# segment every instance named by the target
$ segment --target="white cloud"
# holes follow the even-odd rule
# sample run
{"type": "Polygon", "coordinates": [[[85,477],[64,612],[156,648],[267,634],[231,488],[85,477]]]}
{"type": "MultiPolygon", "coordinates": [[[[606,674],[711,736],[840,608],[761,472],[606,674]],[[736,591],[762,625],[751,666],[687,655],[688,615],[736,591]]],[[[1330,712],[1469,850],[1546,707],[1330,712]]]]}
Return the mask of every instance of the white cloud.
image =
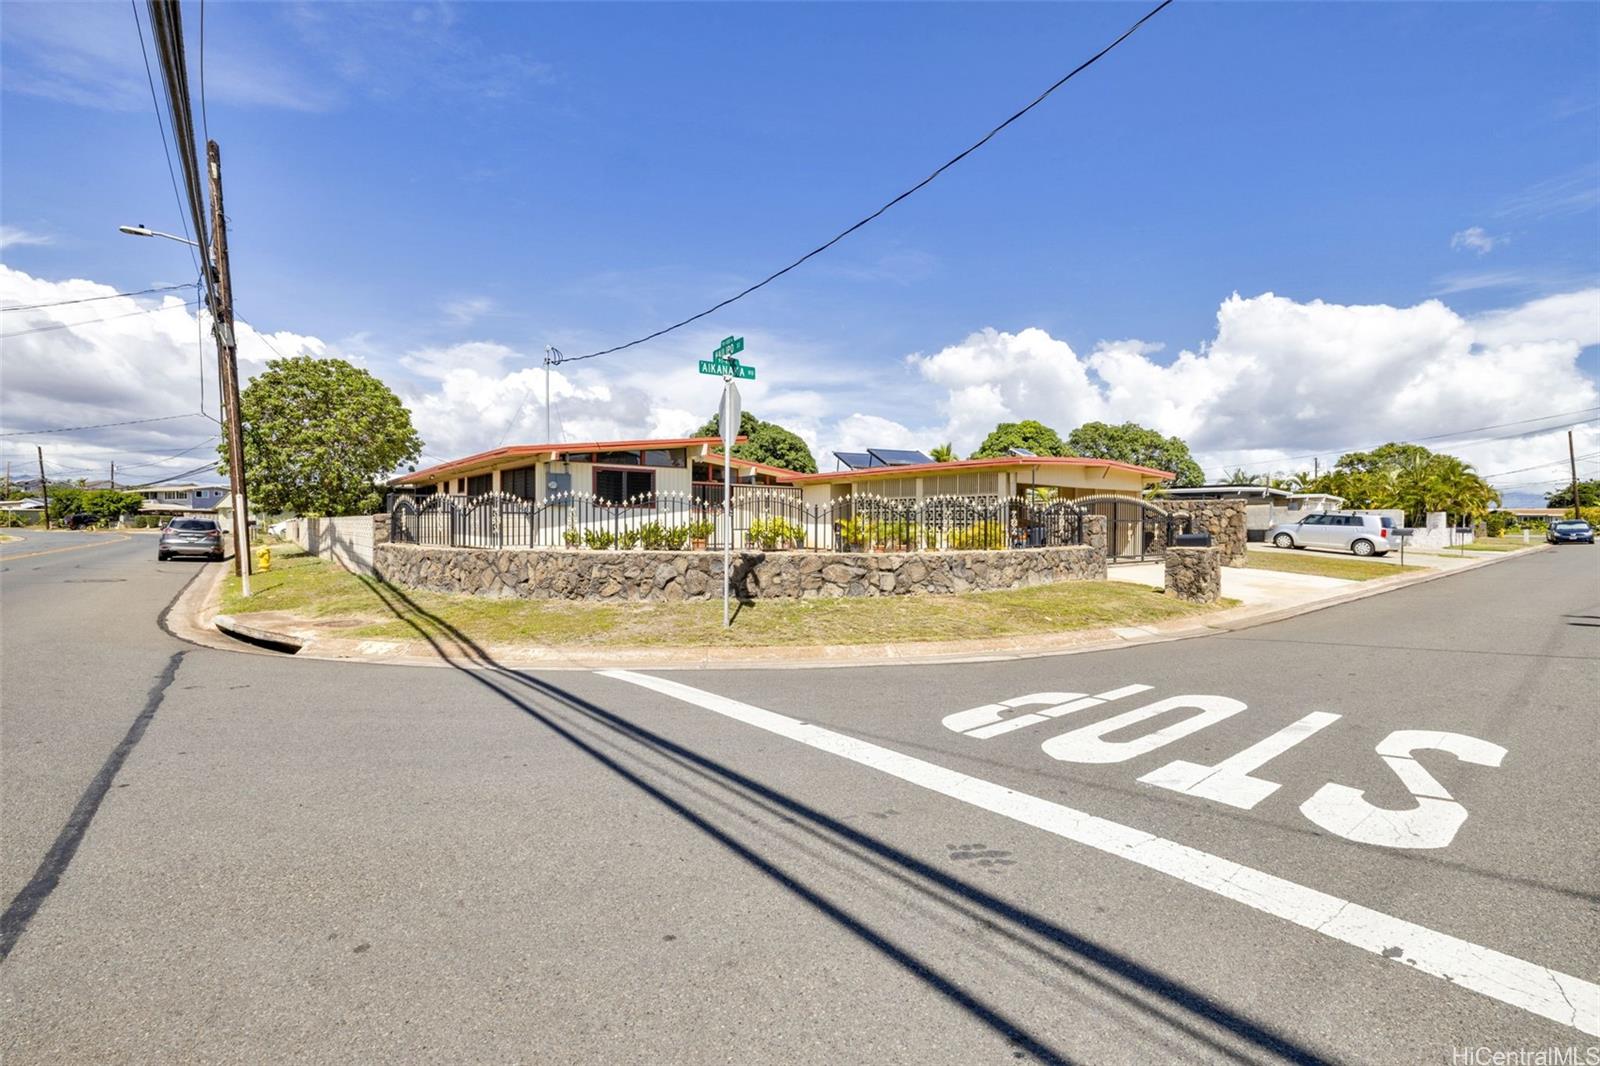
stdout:
{"type": "Polygon", "coordinates": [[[48,235],[31,232],[20,227],[9,225],[0,225],[0,250],[9,247],[31,245],[38,246],[54,244],[54,238],[48,235]]]}
{"type": "MultiPolygon", "coordinates": [[[[1507,472],[1506,485],[1559,479],[1565,447],[1564,413],[1600,407],[1600,386],[1577,362],[1583,348],[1600,344],[1600,288],[1549,296],[1477,316],[1463,316],[1436,299],[1405,308],[1301,302],[1269,293],[1223,300],[1211,340],[1170,357],[1159,345],[1133,339],[1100,342],[1085,354],[1041,329],[980,330],[938,351],[891,363],[861,363],[753,331],[746,350],[761,377],[740,383],[745,409],[799,432],[826,468],[831,450],[878,446],[926,449],[948,439],[965,455],[999,422],[1035,418],[1065,433],[1085,420],[1134,421],[1187,439],[1207,471],[1309,468],[1312,453],[1328,464],[1341,452],[1406,438],[1458,453],[1486,473],[1507,472]]],[[[56,323],[104,322],[5,338],[0,388],[0,427],[9,432],[160,416],[195,410],[203,374],[209,411],[215,412],[215,352],[180,297],[161,302],[128,298],[0,316],[5,333],[56,323]]],[[[336,343],[284,330],[264,335],[240,322],[241,371],[248,377],[278,355],[337,356],[366,364],[408,403],[431,460],[547,438],[542,350],[479,340],[406,350],[359,335],[336,343]]],[[[569,441],[687,434],[714,411],[721,381],[697,373],[696,363],[724,334],[713,330],[680,334],[657,346],[604,359],[568,361],[550,372],[552,437],[569,441]]],[[[39,437],[57,467],[101,469],[111,457],[123,465],[176,453],[215,431],[204,419],[39,437]]],[[[0,305],[112,295],[114,288],[85,280],[46,281],[0,265],[0,305]]],[[[0,439],[6,459],[31,460],[33,437],[0,439]]],[[[1600,427],[1577,426],[1579,454],[1600,450],[1600,427]]],[[[202,461],[203,451],[160,468],[171,472],[202,461]]]]}
{"type": "Polygon", "coordinates": [[[447,301],[441,307],[448,321],[452,324],[458,326],[468,325],[494,310],[495,304],[492,299],[485,297],[473,297],[447,301]]]}
{"type": "Polygon", "coordinates": [[[1509,243],[1510,238],[1493,236],[1487,233],[1482,227],[1473,226],[1453,234],[1450,243],[1452,250],[1470,250],[1481,256],[1500,246],[1509,243]]]}

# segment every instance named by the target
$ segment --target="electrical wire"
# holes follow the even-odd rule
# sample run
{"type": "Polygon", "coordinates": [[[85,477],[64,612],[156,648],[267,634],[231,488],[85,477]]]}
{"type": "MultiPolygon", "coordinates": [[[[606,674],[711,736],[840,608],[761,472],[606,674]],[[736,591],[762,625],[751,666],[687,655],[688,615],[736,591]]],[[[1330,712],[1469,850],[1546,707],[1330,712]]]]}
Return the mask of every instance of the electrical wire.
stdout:
{"type": "Polygon", "coordinates": [[[197,413],[184,413],[172,415],[97,424],[24,431],[0,432],[0,438],[84,431],[98,429],[160,422],[195,417],[205,417],[197,413]]]}
{"type": "MultiPolygon", "coordinates": [[[[55,330],[71,328],[110,321],[174,309],[170,305],[161,307],[143,308],[130,312],[93,319],[64,323],[55,323],[26,329],[0,333],[0,339],[16,337],[55,330]]],[[[199,299],[190,299],[179,306],[186,308],[196,306],[199,299]]]]}
{"type": "Polygon", "coordinates": [[[120,292],[104,295],[29,305],[16,305],[0,307],[0,312],[24,311],[37,310],[100,301],[114,298],[147,295],[196,287],[198,283],[184,283],[171,285],[160,286],[129,292],[120,292]]]}
{"type": "Polygon", "coordinates": [[[1114,40],[1052,84],[1025,106],[997,125],[977,141],[941,165],[926,177],[823,243],[792,262],[739,292],[694,315],[629,342],[580,356],[568,357],[569,361],[592,359],[628,349],[665,335],[712,314],[755,292],[832,247],[848,236],[872,222],[898,204],[920,190],[987,143],[1002,131],[1032,110],[1057,90],[1112,51],[1173,1],[1162,0],[1159,4],[1147,12],[1114,40]]]}
{"type": "Polygon", "coordinates": [[[205,89],[205,39],[206,9],[205,0],[199,0],[199,66],[198,71],[201,106],[202,129],[206,142],[210,141],[205,89]]]}
{"type": "Polygon", "coordinates": [[[193,468],[164,478],[127,486],[130,489],[145,488],[172,482],[181,478],[189,477],[208,469],[214,469],[217,464],[213,462],[209,462],[193,468]]]}
{"type": "MultiPolygon", "coordinates": [[[[166,125],[156,91],[144,38],[142,25],[139,18],[137,0],[130,0],[153,103],[172,189],[185,236],[191,238],[182,198],[179,192],[166,132],[166,125]]],[[[190,246],[189,250],[196,272],[200,273],[200,264],[196,249],[190,246]]]]}
{"type": "Polygon", "coordinates": [[[1600,450],[1570,459],[1561,459],[1546,463],[1527,467],[1487,474],[1480,476],[1486,479],[1535,470],[1539,470],[1558,465],[1569,465],[1572,461],[1581,462],[1600,457],[1600,450]]]}
{"type": "Polygon", "coordinates": [[[123,470],[140,470],[162,465],[174,459],[179,458],[218,440],[220,436],[215,434],[206,439],[185,449],[160,459],[147,462],[124,465],[123,470]]]}

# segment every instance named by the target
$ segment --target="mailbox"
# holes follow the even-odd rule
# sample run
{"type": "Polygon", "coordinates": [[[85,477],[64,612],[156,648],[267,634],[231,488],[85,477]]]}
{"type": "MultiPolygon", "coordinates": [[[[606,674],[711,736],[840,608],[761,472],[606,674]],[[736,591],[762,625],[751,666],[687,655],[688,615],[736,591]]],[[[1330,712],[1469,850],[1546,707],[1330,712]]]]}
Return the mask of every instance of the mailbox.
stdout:
{"type": "Polygon", "coordinates": [[[1197,532],[1195,533],[1181,533],[1174,535],[1171,542],[1173,547],[1212,547],[1212,538],[1210,532],[1197,532]]]}

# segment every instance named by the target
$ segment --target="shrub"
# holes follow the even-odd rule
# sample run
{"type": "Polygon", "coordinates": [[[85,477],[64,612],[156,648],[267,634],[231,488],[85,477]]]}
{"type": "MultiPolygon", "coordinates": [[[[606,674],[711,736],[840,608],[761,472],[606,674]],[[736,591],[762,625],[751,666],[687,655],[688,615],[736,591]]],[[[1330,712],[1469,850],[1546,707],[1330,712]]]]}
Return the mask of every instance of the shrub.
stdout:
{"type": "Polygon", "coordinates": [[[636,529],[630,529],[622,532],[617,539],[617,546],[624,550],[631,550],[639,546],[641,538],[640,530],[636,529]]]}
{"type": "Polygon", "coordinates": [[[856,517],[838,522],[837,533],[840,542],[846,550],[861,550],[872,537],[875,524],[863,518],[856,517]]]}
{"type": "Polygon", "coordinates": [[[650,551],[658,551],[664,549],[667,530],[660,522],[652,521],[640,527],[638,531],[638,538],[645,550],[650,551]]]}
{"type": "Polygon", "coordinates": [[[583,531],[583,543],[592,550],[602,550],[611,548],[616,542],[615,536],[608,531],[591,529],[583,531]]]}
{"type": "Polygon", "coordinates": [[[695,541],[708,541],[715,532],[716,524],[712,518],[698,518],[689,522],[686,528],[686,532],[689,539],[695,541]]]}
{"type": "Polygon", "coordinates": [[[763,551],[771,551],[783,547],[798,545],[804,541],[804,530],[802,526],[777,516],[753,519],[747,529],[747,538],[754,541],[763,551]]]}
{"type": "Polygon", "coordinates": [[[686,546],[689,534],[687,527],[680,525],[666,527],[663,531],[661,547],[666,550],[678,551],[683,550],[686,546]]]}
{"type": "Polygon", "coordinates": [[[575,528],[568,528],[563,531],[563,541],[566,546],[570,548],[577,548],[582,541],[582,534],[575,528]]]}
{"type": "Polygon", "coordinates": [[[875,546],[889,550],[904,550],[913,545],[915,537],[912,524],[905,519],[878,522],[874,531],[873,542],[875,546]]]}
{"type": "Polygon", "coordinates": [[[949,541],[951,548],[959,550],[994,550],[1006,547],[1007,536],[1004,526],[999,521],[982,521],[960,529],[951,530],[949,541]]]}

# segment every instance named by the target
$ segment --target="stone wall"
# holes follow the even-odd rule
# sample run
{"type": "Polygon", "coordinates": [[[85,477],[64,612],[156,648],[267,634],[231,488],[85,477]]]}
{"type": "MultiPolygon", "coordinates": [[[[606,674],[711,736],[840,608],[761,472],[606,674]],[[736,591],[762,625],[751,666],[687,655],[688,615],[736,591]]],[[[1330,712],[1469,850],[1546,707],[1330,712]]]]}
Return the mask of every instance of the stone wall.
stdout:
{"type": "MultiPolygon", "coordinates": [[[[570,549],[485,549],[430,547],[390,543],[375,546],[376,575],[391,584],[416,589],[504,598],[616,601],[669,601],[718,598],[722,591],[723,555],[719,552],[660,552],[570,549]]],[[[1019,550],[900,553],[738,552],[732,558],[732,587],[739,599],[871,596],[1009,589],[1066,581],[1105,579],[1106,563],[1104,551],[1087,545],[1019,550]]]]}
{"type": "Polygon", "coordinates": [[[1205,604],[1215,602],[1221,595],[1221,579],[1222,551],[1217,548],[1168,547],[1164,557],[1166,594],[1188,602],[1205,604]]]}
{"type": "Polygon", "coordinates": [[[1242,498],[1215,500],[1190,500],[1159,498],[1152,502],[1157,506],[1174,514],[1186,514],[1191,516],[1193,532],[1210,532],[1212,543],[1222,553],[1222,565],[1241,566],[1245,565],[1247,548],[1246,501],[1242,498]]]}

